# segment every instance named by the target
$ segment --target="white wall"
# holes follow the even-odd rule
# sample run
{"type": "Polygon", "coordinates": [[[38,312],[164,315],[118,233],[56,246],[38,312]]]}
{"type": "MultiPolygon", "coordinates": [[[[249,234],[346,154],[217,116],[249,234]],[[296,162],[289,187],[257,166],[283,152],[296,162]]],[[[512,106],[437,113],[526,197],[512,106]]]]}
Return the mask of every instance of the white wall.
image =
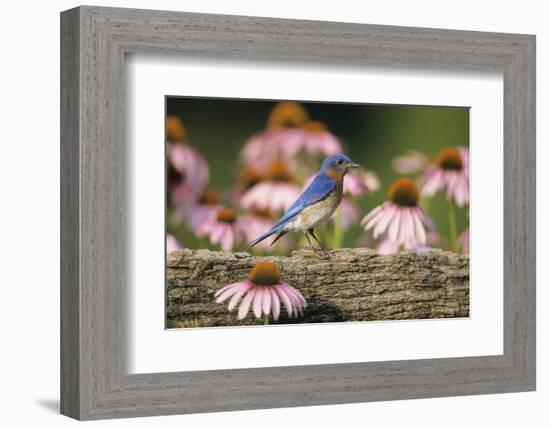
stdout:
{"type": "MultiPolygon", "coordinates": [[[[2,329],[0,392],[2,405],[0,416],[3,425],[67,425],[72,421],[58,415],[59,279],[59,11],[76,6],[79,2],[58,0],[47,2],[4,2],[2,6],[2,60],[0,85],[0,198],[0,317],[2,329]]],[[[100,5],[310,19],[537,34],[538,76],[538,208],[539,262],[549,258],[544,238],[550,238],[545,220],[549,216],[548,189],[544,184],[550,174],[546,166],[550,149],[541,142],[549,138],[548,124],[542,121],[550,115],[547,77],[550,73],[550,29],[543,1],[489,2],[463,0],[459,2],[423,1],[372,2],[349,0],[333,2],[282,0],[271,2],[252,0],[195,0],[119,1],[96,1],[100,5]]],[[[550,371],[547,364],[550,338],[545,322],[549,322],[548,297],[550,293],[544,286],[549,274],[538,267],[538,393],[528,393],[285,409],[111,421],[110,425],[124,426],[167,425],[207,426],[230,425],[250,426],[303,425],[331,426],[344,423],[348,425],[464,426],[486,423],[499,426],[550,426],[550,371]]]]}

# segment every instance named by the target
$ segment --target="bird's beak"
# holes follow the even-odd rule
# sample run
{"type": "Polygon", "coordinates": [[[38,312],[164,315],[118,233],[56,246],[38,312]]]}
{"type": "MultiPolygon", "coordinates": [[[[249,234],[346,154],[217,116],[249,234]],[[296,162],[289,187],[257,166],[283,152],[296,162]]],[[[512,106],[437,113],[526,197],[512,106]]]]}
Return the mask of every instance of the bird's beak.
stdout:
{"type": "Polygon", "coordinates": [[[351,168],[359,168],[360,166],[360,165],[355,163],[352,163],[348,164],[348,167],[351,168]]]}

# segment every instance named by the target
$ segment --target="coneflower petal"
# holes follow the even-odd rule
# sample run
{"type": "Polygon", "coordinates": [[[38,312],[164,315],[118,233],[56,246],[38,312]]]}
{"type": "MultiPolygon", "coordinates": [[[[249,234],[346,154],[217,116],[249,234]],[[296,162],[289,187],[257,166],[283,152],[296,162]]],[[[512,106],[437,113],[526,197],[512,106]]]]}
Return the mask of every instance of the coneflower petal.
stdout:
{"type": "Polygon", "coordinates": [[[443,186],[443,171],[439,169],[432,169],[426,173],[425,178],[421,179],[421,188],[422,186],[421,193],[427,196],[432,196],[437,190],[443,186]]]}
{"type": "Polygon", "coordinates": [[[265,315],[269,315],[270,311],[271,303],[271,293],[269,288],[264,289],[262,305],[263,312],[265,315]]]}
{"type": "Polygon", "coordinates": [[[412,215],[414,221],[415,227],[415,237],[418,242],[419,243],[423,245],[426,243],[426,235],[423,224],[422,223],[420,215],[418,212],[418,208],[414,208],[412,215]]]}
{"type": "Polygon", "coordinates": [[[469,178],[467,177],[465,177],[463,184],[463,191],[464,195],[463,200],[463,206],[469,199],[469,178]]]}
{"type": "Polygon", "coordinates": [[[393,218],[397,210],[397,206],[393,205],[388,205],[385,211],[384,216],[381,217],[375,227],[373,232],[373,236],[375,239],[386,230],[387,227],[393,218]]]}
{"type": "Polygon", "coordinates": [[[403,242],[408,241],[414,237],[415,233],[414,223],[411,212],[411,208],[404,208],[402,212],[401,229],[401,237],[400,241],[403,242]]]}
{"type": "Polygon", "coordinates": [[[463,184],[464,182],[462,178],[463,177],[460,177],[457,182],[455,186],[454,194],[453,196],[456,203],[459,207],[463,206],[464,200],[464,188],[463,184]]]}
{"type": "Polygon", "coordinates": [[[290,287],[287,285],[281,284],[281,286],[284,286],[284,290],[289,299],[290,300],[294,310],[294,312],[297,316],[298,313],[302,314],[302,304],[299,298],[292,292],[290,287]]]}
{"type": "Polygon", "coordinates": [[[280,300],[275,290],[271,288],[269,288],[269,289],[271,296],[271,306],[274,320],[278,320],[280,313],[280,300]]]}
{"type": "Polygon", "coordinates": [[[386,238],[381,242],[377,248],[377,253],[381,255],[388,255],[393,254],[398,252],[400,247],[399,243],[395,242],[388,238],[386,238]]]}
{"type": "Polygon", "coordinates": [[[286,285],[289,291],[293,293],[297,298],[301,306],[305,307],[307,304],[306,300],[305,299],[301,293],[295,288],[285,283],[283,284],[286,285]]]}
{"type": "Polygon", "coordinates": [[[234,283],[233,286],[227,289],[223,292],[219,294],[216,300],[216,302],[220,303],[225,301],[226,300],[236,292],[240,289],[239,283],[234,283]]]}
{"type": "Polygon", "coordinates": [[[301,300],[297,299],[295,295],[292,291],[290,286],[285,283],[280,283],[279,285],[280,289],[282,289],[289,298],[293,307],[297,307],[296,306],[298,302],[301,306],[301,300]]]}
{"type": "Polygon", "coordinates": [[[387,210],[387,206],[383,204],[382,209],[382,210],[377,213],[377,214],[373,216],[366,222],[364,227],[365,231],[369,230],[370,229],[376,225],[381,219],[385,217],[387,210]]]}
{"type": "Polygon", "coordinates": [[[456,187],[455,192],[455,199],[458,206],[462,207],[468,201],[469,197],[469,180],[467,176],[461,175],[460,180],[456,187]]]}
{"type": "Polygon", "coordinates": [[[393,241],[397,241],[399,232],[399,229],[401,221],[401,210],[396,208],[396,212],[392,221],[389,226],[388,234],[389,238],[393,241]]]}
{"type": "Polygon", "coordinates": [[[239,282],[235,283],[229,284],[223,287],[216,292],[214,296],[216,297],[218,296],[226,290],[242,282],[239,282]]]}
{"type": "Polygon", "coordinates": [[[454,171],[445,171],[446,175],[447,185],[446,183],[447,188],[446,195],[447,199],[452,199],[455,193],[455,189],[458,181],[458,177],[459,177],[458,173],[454,171]]]}
{"type": "Polygon", "coordinates": [[[250,308],[251,303],[255,295],[256,290],[255,288],[251,288],[247,294],[245,296],[242,301],[238,311],[238,318],[242,320],[246,317],[248,312],[250,308]]]}
{"type": "Polygon", "coordinates": [[[421,219],[423,223],[427,229],[432,231],[435,230],[435,227],[433,223],[429,217],[422,208],[418,207],[418,212],[421,219]]]}
{"type": "Polygon", "coordinates": [[[210,234],[210,242],[213,244],[218,244],[223,236],[225,232],[225,227],[221,224],[216,224],[213,228],[210,234]]]}
{"type": "Polygon", "coordinates": [[[383,210],[383,205],[380,205],[375,208],[361,220],[360,225],[365,226],[372,218],[383,210]]]}
{"type": "Polygon", "coordinates": [[[293,309],[292,304],[285,291],[279,286],[281,285],[277,285],[272,288],[276,290],[276,291],[280,299],[283,303],[287,311],[289,317],[292,317],[293,313],[293,309]]]}
{"type": "Polygon", "coordinates": [[[234,233],[232,226],[228,225],[226,227],[225,233],[220,243],[223,250],[228,251],[232,249],[234,242],[235,238],[234,233]]]}
{"type": "Polygon", "coordinates": [[[247,282],[243,282],[241,286],[239,287],[238,291],[234,293],[228,305],[228,310],[231,311],[235,308],[243,295],[250,289],[252,285],[251,284],[247,282]]]}
{"type": "Polygon", "coordinates": [[[262,302],[264,293],[264,289],[262,288],[257,288],[256,291],[253,301],[253,311],[256,318],[260,318],[262,313],[262,302]]]}

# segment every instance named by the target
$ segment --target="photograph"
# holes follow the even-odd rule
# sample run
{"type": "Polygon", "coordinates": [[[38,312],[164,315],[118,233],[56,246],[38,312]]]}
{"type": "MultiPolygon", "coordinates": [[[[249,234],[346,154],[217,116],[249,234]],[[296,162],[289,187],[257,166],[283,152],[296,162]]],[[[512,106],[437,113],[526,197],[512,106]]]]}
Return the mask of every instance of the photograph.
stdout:
{"type": "MultiPolygon", "coordinates": [[[[187,259],[234,255],[222,262],[232,264],[237,273],[224,275],[207,289],[197,280],[188,280],[172,267],[167,269],[166,328],[188,328],[330,322],[364,320],[341,314],[346,311],[345,304],[362,304],[361,294],[342,299],[338,293],[351,293],[343,287],[305,292],[287,278],[280,262],[306,252],[322,265],[337,266],[345,249],[368,248],[398,270],[401,254],[469,254],[469,107],[398,105],[182,97],[166,96],[166,244],[167,260],[180,256],[187,259]],[[241,252],[254,256],[253,263],[240,265],[238,256],[241,252]],[[308,313],[308,299],[317,301],[314,313],[308,313]]],[[[462,304],[461,310],[419,313],[419,317],[468,317],[470,308],[462,304]]],[[[399,285],[401,278],[395,277],[395,285],[399,285]]],[[[467,260],[461,271],[468,270],[467,260]]]]}
{"type": "Polygon", "coordinates": [[[540,212],[538,153],[537,130],[546,124],[540,77],[550,74],[543,46],[550,31],[541,9],[475,2],[452,9],[412,4],[362,3],[310,5],[305,2],[236,5],[236,1],[205,4],[173,6],[144,2],[138,10],[116,2],[108,6],[62,5],[57,12],[46,2],[8,8],[10,17],[25,11],[25,26],[6,19],[18,67],[7,67],[9,108],[7,155],[7,203],[8,261],[6,324],[17,322],[7,363],[10,401],[5,425],[63,425],[76,420],[106,420],[123,425],[142,425],[148,418],[161,425],[196,421],[205,425],[331,425],[351,421],[430,427],[453,415],[450,424],[465,426],[475,413],[503,426],[534,425],[545,418],[550,387],[541,367],[539,327],[547,315],[536,279],[546,272],[536,250],[546,248],[540,212]],[[30,264],[41,274],[31,298],[17,305],[29,259],[23,252],[33,241],[46,248],[30,264]],[[39,181],[40,225],[33,228],[37,209],[22,209],[39,181]],[[30,123],[28,110],[42,137],[18,141],[30,123]],[[41,351],[37,364],[20,355],[35,353],[41,351]],[[21,333],[37,328],[41,331],[30,340],[21,333]],[[41,78],[28,79],[28,71],[41,71],[41,78]],[[60,136],[57,148],[47,141],[60,136]]]}

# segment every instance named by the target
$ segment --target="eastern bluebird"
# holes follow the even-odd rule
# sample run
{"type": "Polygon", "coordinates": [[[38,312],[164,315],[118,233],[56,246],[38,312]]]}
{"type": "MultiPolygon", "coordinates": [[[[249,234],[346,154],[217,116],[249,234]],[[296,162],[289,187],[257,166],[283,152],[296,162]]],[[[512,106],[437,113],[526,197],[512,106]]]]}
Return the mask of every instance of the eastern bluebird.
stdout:
{"type": "Polygon", "coordinates": [[[310,234],[324,251],[321,243],[314,233],[314,228],[321,223],[329,219],[340,204],[342,196],[344,175],[352,168],[360,167],[344,154],[335,154],[325,159],[319,172],[311,183],[271,229],[251,242],[251,247],[272,235],[278,233],[271,245],[289,231],[300,231],[305,235],[310,247],[314,248],[309,238],[310,234]]]}

